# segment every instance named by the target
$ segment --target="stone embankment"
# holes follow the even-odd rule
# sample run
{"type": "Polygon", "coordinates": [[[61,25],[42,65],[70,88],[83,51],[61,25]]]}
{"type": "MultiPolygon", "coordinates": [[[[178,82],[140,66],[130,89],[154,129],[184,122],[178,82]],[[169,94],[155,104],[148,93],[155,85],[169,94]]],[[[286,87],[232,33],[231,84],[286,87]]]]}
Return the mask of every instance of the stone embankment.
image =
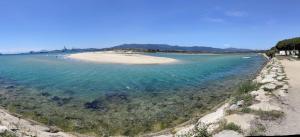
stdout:
{"type": "Polygon", "coordinates": [[[254,90],[247,91],[247,88],[245,88],[245,93],[240,94],[235,97],[233,97],[222,106],[213,112],[208,114],[201,118],[196,123],[174,128],[169,134],[161,135],[158,137],[173,137],[198,136],[205,135],[203,136],[224,137],[239,137],[251,135],[264,135],[265,131],[264,123],[270,120],[274,120],[282,118],[284,115],[282,109],[284,102],[284,98],[288,93],[288,89],[289,87],[284,69],[280,62],[274,58],[269,61],[254,80],[251,83],[255,86],[254,90]]]}

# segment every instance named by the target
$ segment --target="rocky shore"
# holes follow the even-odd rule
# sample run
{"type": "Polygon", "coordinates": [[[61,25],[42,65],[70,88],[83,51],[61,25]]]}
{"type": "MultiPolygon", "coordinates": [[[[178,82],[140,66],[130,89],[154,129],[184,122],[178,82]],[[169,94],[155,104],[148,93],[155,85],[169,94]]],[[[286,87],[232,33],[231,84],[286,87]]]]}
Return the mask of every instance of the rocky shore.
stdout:
{"type": "Polygon", "coordinates": [[[206,115],[199,119],[196,123],[174,128],[174,129],[166,134],[158,135],[156,137],[169,137],[200,136],[227,137],[239,137],[251,135],[265,135],[266,131],[266,123],[280,119],[282,119],[285,115],[282,109],[284,106],[284,100],[288,93],[289,85],[287,80],[288,80],[283,67],[279,60],[273,58],[268,62],[254,80],[240,87],[239,93],[235,95],[231,98],[223,105],[217,109],[213,112],[206,115]]]}
{"type": "Polygon", "coordinates": [[[58,129],[54,127],[48,127],[34,121],[26,120],[21,118],[21,116],[15,115],[10,114],[10,113],[3,109],[0,109],[0,136],[10,136],[15,137],[13,136],[20,137],[67,137],[74,137],[76,136],[66,133],[62,132],[58,129]]]}

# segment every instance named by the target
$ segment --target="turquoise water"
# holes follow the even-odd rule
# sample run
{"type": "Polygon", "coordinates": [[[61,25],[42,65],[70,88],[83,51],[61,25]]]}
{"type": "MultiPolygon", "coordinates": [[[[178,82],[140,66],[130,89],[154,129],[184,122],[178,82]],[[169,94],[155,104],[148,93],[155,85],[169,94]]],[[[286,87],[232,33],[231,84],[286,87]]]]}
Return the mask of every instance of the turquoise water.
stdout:
{"type": "MultiPolygon", "coordinates": [[[[37,94],[42,93],[47,93],[47,100],[55,102],[54,96],[69,98],[72,101],[61,103],[54,107],[63,108],[68,108],[73,103],[84,112],[90,112],[100,117],[104,116],[107,118],[114,117],[119,125],[125,124],[127,120],[118,119],[120,116],[136,118],[141,114],[145,117],[149,118],[145,123],[150,121],[155,125],[158,120],[169,122],[175,119],[179,121],[177,124],[198,115],[197,112],[186,111],[195,107],[203,108],[204,104],[198,104],[194,97],[211,96],[200,101],[209,102],[220,93],[230,93],[230,90],[242,80],[248,79],[256,73],[265,61],[261,55],[255,54],[232,54],[216,55],[194,54],[176,54],[156,53],[148,55],[174,58],[180,60],[181,63],[156,65],[139,65],[101,64],[78,61],[64,58],[63,55],[50,54],[32,55],[18,55],[0,56],[0,90],[2,85],[2,90],[8,89],[7,85],[21,86],[26,89],[18,94],[23,94],[28,90],[37,94]],[[94,100],[99,100],[104,103],[98,105],[102,106],[93,111],[89,108],[84,108],[85,104],[94,100]],[[156,109],[146,113],[151,107],[156,109]],[[133,106],[136,111],[131,111],[133,106]],[[178,105],[172,105],[175,101],[178,105]],[[101,112],[96,110],[101,108],[101,112]],[[175,112],[179,116],[174,116],[175,112]],[[242,58],[246,56],[251,58],[242,58]],[[117,106],[114,103],[119,102],[117,106]],[[187,112],[187,114],[182,113],[187,112]]],[[[114,132],[133,134],[156,130],[155,128],[147,129],[138,129],[131,132],[129,128],[125,130],[108,126],[113,131],[106,133],[111,135],[114,132]]],[[[173,126],[173,124],[161,124],[160,129],[167,127],[173,126]]],[[[133,122],[131,126],[137,126],[133,122]]]]}

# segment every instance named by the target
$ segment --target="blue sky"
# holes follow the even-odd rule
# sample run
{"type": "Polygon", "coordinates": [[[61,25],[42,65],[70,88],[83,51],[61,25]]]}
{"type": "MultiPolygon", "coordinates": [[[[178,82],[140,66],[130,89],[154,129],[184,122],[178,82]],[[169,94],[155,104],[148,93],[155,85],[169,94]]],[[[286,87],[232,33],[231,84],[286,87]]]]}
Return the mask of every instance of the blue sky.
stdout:
{"type": "Polygon", "coordinates": [[[233,47],[257,49],[266,49],[274,45],[279,40],[291,37],[300,36],[300,19],[299,0],[205,0],[97,0],[0,0],[0,52],[7,53],[46,49],[60,49],[64,46],[71,48],[103,48],[125,43],[155,43],[188,46],[210,46],[224,48],[229,47],[233,47]]]}

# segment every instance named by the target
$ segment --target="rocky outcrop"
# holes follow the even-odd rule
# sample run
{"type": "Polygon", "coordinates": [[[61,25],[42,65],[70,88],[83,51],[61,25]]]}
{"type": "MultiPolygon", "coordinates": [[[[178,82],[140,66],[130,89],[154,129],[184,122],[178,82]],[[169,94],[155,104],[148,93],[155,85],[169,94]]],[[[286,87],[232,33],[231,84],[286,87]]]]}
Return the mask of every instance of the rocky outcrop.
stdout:
{"type": "Polygon", "coordinates": [[[62,132],[58,130],[57,128],[55,132],[51,132],[49,131],[54,131],[49,127],[45,126],[39,123],[26,120],[16,116],[12,115],[3,109],[0,109],[0,122],[1,120],[0,127],[0,133],[2,133],[6,132],[10,134],[12,134],[18,137],[63,137],[75,137],[74,135],[62,132]]]}

